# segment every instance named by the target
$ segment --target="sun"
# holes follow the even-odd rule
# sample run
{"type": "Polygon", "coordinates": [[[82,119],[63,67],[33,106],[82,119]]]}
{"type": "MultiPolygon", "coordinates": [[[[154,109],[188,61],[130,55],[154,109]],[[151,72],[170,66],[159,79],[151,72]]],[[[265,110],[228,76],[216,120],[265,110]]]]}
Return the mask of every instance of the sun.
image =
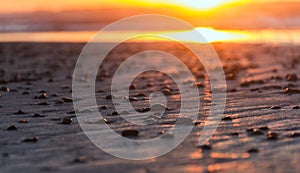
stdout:
{"type": "Polygon", "coordinates": [[[190,8],[201,9],[209,9],[222,5],[233,2],[243,1],[241,0],[183,0],[185,1],[179,0],[174,0],[174,2],[184,6],[186,6],[190,8]]]}

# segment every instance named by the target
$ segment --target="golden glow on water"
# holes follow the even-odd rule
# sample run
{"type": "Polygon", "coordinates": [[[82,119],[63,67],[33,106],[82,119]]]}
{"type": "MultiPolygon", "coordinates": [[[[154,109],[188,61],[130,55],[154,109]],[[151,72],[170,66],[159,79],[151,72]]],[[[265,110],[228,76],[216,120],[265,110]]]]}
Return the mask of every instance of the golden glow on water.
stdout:
{"type": "MultiPolygon", "coordinates": [[[[267,43],[295,43],[299,44],[300,36],[300,29],[288,30],[264,30],[254,31],[232,30],[218,30],[211,28],[199,28],[201,27],[188,31],[159,31],[149,32],[143,31],[139,37],[129,41],[138,42],[145,42],[162,41],[166,41],[162,38],[150,36],[153,34],[156,35],[163,34],[166,36],[172,37],[181,42],[201,43],[226,42],[267,43]],[[200,41],[195,39],[195,32],[200,32],[205,39],[200,41]]],[[[66,31],[64,32],[41,32],[7,33],[0,33],[0,42],[88,42],[98,31],[66,31]]],[[[104,32],[103,42],[116,42],[121,38],[126,38],[137,33],[136,31],[113,31],[109,32],[104,32]]]]}

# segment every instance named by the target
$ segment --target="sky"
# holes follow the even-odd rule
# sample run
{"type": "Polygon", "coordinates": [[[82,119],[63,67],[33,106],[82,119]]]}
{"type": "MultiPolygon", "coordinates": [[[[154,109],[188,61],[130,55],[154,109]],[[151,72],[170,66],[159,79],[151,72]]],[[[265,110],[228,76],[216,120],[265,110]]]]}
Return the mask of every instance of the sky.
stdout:
{"type": "Polygon", "coordinates": [[[300,0],[59,0],[55,1],[45,0],[0,0],[0,13],[21,13],[25,12],[46,11],[54,11],[56,12],[72,10],[98,9],[105,8],[122,7],[135,6],[144,7],[148,7],[148,8],[161,6],[172,5],[176,5],[189,8],[201,10],[207,10],[229,3],[263,2],[280,1],[284,3],[288,1],[296,1],[300,2],[300,0]]]}
{"type": "Polygon", "coordinates": [[[212,27],[218,29],[250,29],[273,28],[300,28],[300,0],[58,0],[54,1],[46,0],[0,0],[0,32],[47,31],[58,31],[97,30],[111,23],[120,19],[132,16],[144,14],[161,14],[175,17],[185,21],[197,27],[212,27]]]}

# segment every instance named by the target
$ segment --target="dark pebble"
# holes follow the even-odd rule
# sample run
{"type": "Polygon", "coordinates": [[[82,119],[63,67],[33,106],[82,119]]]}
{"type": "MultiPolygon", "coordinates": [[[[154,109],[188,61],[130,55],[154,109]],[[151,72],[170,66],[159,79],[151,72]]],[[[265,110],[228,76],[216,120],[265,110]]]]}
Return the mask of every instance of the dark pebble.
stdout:
{"type": "Polygon", "coordinates": [[[300,109],[300,106],[295,106],[293,107],[291,108],[293,109],[300,109]]]}
{"type": "Polygon", "coordinates": [[[300,89],[296,89],[286,88],[285,91],[286,94],[300,94],[300,89]]]}
{"type": "Polygon", "coordinates": [[[100,109],[108,109],[108,106],[104,105],[103,105],[98,108],[100,109]]]}
{"type": "Polygon", "coordinates": [[[24,139],[23,142],[36,142],[40,139],[36,136],[35,137],[29,138],[24,139]]]}
{"type": "Polygon", "coordinates": [[[9,92],[11,90],[7,87],[2,87],[1,86],[0,91],[9,92]]]}
{"type": "Polygon", "coordinates": [[[261,90],[258,88],[254,88],[249,90],[252,92],[261,90]]]}
{"type": "Polygon", "coordinates": [[[44,117],[46,116],[36,113],[32,116],[35,117],[44,117]]]}
{"type": "Polygon", "coordinates": [[[112,100],[110,99],[114,98],[116,97],[112,95],[108,95],[105,97],[107,100],[112,100]]]}
{"type": "Polygon", "coordinates": [[[38,93],[46,93],[46,91],[44,90],[39,90],[38,93]]]}
{"type": "Polygon", "coordinates": [[[126,130],[122,131],[121,135],[125,137],[137,137],[139,135],[139,131],[135,130],[126,130]]]}
{"type": "Polygon", "coordinates": [[[137,101],[139,100],[135,97],[129,97],[128,100],[131,101],[137,101]]]}
{"type": "Polygon", "coordinates": [[[75,114],[75,111],[71,111],[69,112],[67,113],[69,114],[75,114]]]}
{"type": "Polygon", "coordinates": [[[251,134],[252,136],[263,135],[264,134],[263,131],[256,129],[254,129],[251,134]]]}
{"type": "Polygon", "coordinates": [[[62,123],[63,124],[70,124],[74,121],[70,118],[63,118],[62,123]]]}
{"type": "Polygon", "coordinates": [[[271,140],[277,140],[278,138],[278,133],[270,132],[269,132],[267,136],[268,138],[266,139],[271,140]]]}
{"type": "Polygon", "coordinates": [[[145,112],[149,112],[151,109],[148,107],[144,107],[146,108],[141,108],[136,110],[137,112],[141,112],[141,113],[145,112]]]}
{"type": "Polygon", "coordinates": [[[47,99],[47,94],[46,93],[43,93],[35,98],[39,99],[47,99]]]}
{"type": "Polygon", "coordinates": [[[292,138],[296,137],[300,137],[300,133],[292,132],[290,133],[290,137],[294,137],[292,138]]]}
{"type": "Polygon", "coordinates": [[[279,106],[273,106],[269,109],[281,109],[281,107],[279,106]]]}
{"type": "Polygon", "coordinates": [[[104,118],[103,121],[107,124],[111,124],[111,120],[110,122],[107,118],[104,118]]]}
{"type": "Polygon", "coordinates": [[[227,116],[228,117],[223,117],[222,120],[225,121],[231,121],[233,119],[231,117],[227,116]]]}
{"type": "Polygon", "coordinates": [[[88,161],[87,157],[83,156],[81,156],[79,157],[74,159],[73,162],[76,163],[86,163],[88,161]]]}
{"type": "Polygon", "coordinates": [[[262,126],[264,127],[261,127],[258,129],[263,130],[268,130],[270,129],[266,126],[262,126]]]}
{"type": "Polygon", "coordinates": [[[195,86],[199,88],[203,88],[204,86],[205,85],[200,82],[195,82],[194,85],[195,86]]]}
{"type": "Polygon", "coordinates": [[[238,136],[240,134],[236,132],[232,132],[231,135],[234,136],[238,136]]]}
{"type": "Polygon", "coordinates": [[[21,94],[25,95],[29,95],[30,93],[30,91],[25,91],[21,94]]]}
{"type": "Polygon", "coordinates": [[[63,101],[66,102],[73,102],[73,99],[69,97],[64,97],[60,99],[63,101]]]}
{"type": "Polygon", "coordinates": [[[9,130],[17,130],[17,127],[14,125],[10,126],[6,129],[9,130]]]}
{"type": "Polygon", "coordinates": [[[129,89],[132,90],[138,89],[136,88],[138,87],[134,84],[130,85],[129,89]]]}
{"type": "Polygon", "coordinates": [[[22,114],[27,114],[21,110],[18,110],[18,111],[13,114],[19,115],[22,114]]]}
{"type": "Polygon", "coordinates": [[[41,103],[37,103],[37,105],[43,105],[41,106],[51,105],[47,102],[39,102],[41,103]]]}
{"type": "Polygon", "coordinates": [[[249,128],[245,131],[249,132],[253,132],[255,130],[253,128],[249,128]]]}
{"type": "Polygon", "coordinates": [[[287,81],[297,81],[298,79],[297,75],[295,74],[287,74],[285,78],[287,81]]]}
{"type": "Polygon", "coordinates": [[[232,89],[227,92],[237,92],[239,90],[235,89],[232,89]]]}
{"type": "Polygon", "coordinates": [[[204,150],[211,150],[212,149],[212,145],[208,144],[205,144],[198,147],[201,148],[204,150]]]}
{"type": "Polygon", "coordinates": [[[249,153],[258,153],[259,151],[259,150],[255,148],[252,148],[247,151],[249,153]]]}
{"type": "Polygon", "coordinates": [[[28,123],[28,121],[24,119],[20,121],[18,122],[20,123],[28,123]]]}

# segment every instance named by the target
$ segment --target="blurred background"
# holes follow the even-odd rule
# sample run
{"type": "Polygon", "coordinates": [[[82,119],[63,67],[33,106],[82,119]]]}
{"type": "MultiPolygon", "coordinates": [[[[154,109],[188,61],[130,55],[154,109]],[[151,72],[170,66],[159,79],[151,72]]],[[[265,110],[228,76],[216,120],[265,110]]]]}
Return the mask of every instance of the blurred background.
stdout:
{"type": "MultiPolygon", "coordinates": [[[[33,0],[29,1],[19,0],[0,0],[1,5],[0,8],[0,40],[5,41],[26,41],[26,37],[29,39],[36,35],[24,35],[24,32],[47,32],[48,36],[44,34],[44,41],[53,36],[48,33],[53,31],[58,36],[64,37],[62,40],[66,41],[75,35],[79,38],[73,41],[84,41],[106,25],[122,18],[140,14],[160,14],[173,16],[188,22],[196,27],[207,28],[218,30],[239,30],[248,31],[273,30],[284,30],[295,39],[299,36],[300,16],[300,0],[201,0],[112,0],[108,1],[104,0],[63,0],[57,1],[33,0]],[[23,33],[23,35],[16,35],[12,33],[23,33]],[[3,33],[11,33],[9,35],[3,35],[3,33]],[[60,31],[60,36],[56,33],[60,31]]],[[[279,34],[272,33],[265,37],[272,37],[279,34]]],[[[146,21],[149,22],[159,22],[157,21],[146,21]]]]}

